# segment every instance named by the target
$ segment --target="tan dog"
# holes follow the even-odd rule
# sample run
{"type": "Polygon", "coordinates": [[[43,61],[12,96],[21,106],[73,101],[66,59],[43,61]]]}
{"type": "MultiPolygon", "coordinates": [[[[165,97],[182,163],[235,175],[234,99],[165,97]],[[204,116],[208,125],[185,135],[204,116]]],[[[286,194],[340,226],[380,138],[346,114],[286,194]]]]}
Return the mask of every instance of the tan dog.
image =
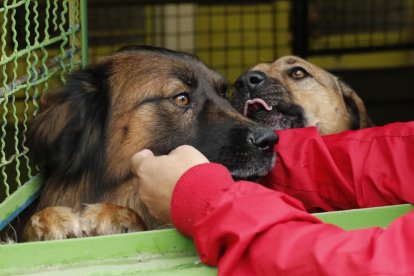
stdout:
{"type": "Polygon", "coordinates": [[[365,128],[373,125],[367,113],[363,102],[357,94],[346,84],[330,73],[298,57],[292,56],[285,56],[272,63],[266,63],[258,64],[239,78],[235,84],[235,92],[232,99],[232,105],[247,117],[263,125],[276,129],[281,129],[316,126],[322,135],[337,133],[345,130],[365,128]]]}

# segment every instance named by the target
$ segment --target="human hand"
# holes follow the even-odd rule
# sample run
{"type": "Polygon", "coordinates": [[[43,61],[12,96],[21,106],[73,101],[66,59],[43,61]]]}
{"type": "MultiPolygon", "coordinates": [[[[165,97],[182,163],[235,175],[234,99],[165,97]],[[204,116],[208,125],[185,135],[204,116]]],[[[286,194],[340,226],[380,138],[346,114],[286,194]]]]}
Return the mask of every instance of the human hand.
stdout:
{"type": "Polygon", "coordinates": [[[170,207],[173,191],[178,180],[187,170],[196,165],[210,162],[206,157],[192,146],[185,145],[179,147],[172,151],[168,155],[156,156],[150,150],[145,149],[135,154],[131,160],[131,169],[136,177],[135,180],[137,185],[138,193],[141,199],[147,207],[150,213],[158,220],[165,223],[172,223],[170,211],[170,207]]]}

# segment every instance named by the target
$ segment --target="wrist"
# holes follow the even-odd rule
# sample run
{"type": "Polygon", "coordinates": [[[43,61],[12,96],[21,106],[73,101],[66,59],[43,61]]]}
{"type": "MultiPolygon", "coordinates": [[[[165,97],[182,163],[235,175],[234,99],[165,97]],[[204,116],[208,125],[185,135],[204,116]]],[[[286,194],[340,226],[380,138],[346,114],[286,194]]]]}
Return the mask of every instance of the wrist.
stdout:
{"type": "Polygon", "coordinates": [[[173,196],[171,202],[171,216],[174,224],[181,233],[192,237],[193,227],[200,219],[202,219],[208,210],[210,201],[214,196],[234,182],[228,170],[222,165],[214,163],[206,163],[204,164],[196,165],[185,172],[178,181],[173,192],[173,196]]]}

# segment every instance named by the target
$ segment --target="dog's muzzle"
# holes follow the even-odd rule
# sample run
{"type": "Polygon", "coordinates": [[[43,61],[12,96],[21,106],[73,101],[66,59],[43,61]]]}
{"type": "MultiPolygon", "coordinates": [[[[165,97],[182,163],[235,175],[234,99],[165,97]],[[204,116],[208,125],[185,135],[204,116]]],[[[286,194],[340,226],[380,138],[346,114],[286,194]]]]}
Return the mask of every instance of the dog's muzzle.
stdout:
{"type": "Polygon", "coordinates": [[[236,80],[235,85],[236,89],[245,93],[247,98],[255,98],[255,92],[258,86],[259,86],[265,81],[266,77],[265,73],[258,71],[248,71],[242,75],[236,80]]]}

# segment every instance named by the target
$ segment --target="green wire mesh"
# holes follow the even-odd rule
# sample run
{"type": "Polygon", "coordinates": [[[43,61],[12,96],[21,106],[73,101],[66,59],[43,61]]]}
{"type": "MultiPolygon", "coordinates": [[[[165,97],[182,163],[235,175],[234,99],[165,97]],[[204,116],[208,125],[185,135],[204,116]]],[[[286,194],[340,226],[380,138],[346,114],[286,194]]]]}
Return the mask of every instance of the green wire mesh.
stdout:
{"type": "Polygon", "coordinates": [[[1,131],[0,154],[0,204],[4,203],[30,179],[38,172],[30,161],[27,140],[28,124],[39,110],[39,100],[41,95],[64,83],[67,73],[80,67],[85,59],[82,42],[81,27],[81,12],[86,10],[86,1],[78,0],[5,0],[0,2],[0,127],[1,131]]]}

